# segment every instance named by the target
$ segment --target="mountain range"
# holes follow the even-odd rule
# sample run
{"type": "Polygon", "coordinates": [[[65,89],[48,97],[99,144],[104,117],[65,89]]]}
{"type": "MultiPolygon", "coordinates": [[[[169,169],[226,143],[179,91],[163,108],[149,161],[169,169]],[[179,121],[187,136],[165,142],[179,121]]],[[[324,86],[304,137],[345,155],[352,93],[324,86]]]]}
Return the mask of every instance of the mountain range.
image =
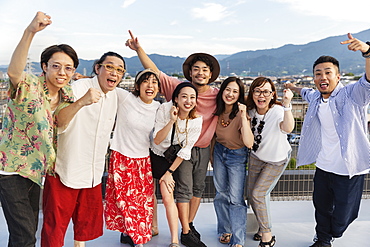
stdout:
{"type": "MultiPolygon", "coordinates": [[[[255,76],[259,75],[272,76],[297,75],[312,75],[312,64],[320,55],[329,55],[338,59],[340,63],[341,71],[347,73],[359,74],[364,72],[364,67],[365,63],[359,51],[355,53],[348,50],[346,45],[340,45],[341,41],[347,40],[347,34],[335,36],[301,45],[288,44],[278,48],[251,51],[249,50],[243,51],[230,55],[214,55],[219,60],[221,68],[221,75],[227,76],[233,74],[241,76],[255,76]]],[[[175,56],[166,56],[158,54],[150,54],[149,56],[160,70],[168,74],[182,74],[182,64],[186,58],[175,56]]],[[[137,56],[129,58],[125,58],[128,73],[133,76],[138,72],[143,69],[137,56]]],[[[83,73],[86,71],[87,75],[91,75],[93,60],[88,60],[80,59],[80,65],[76,72],[83,73]]],[[[370,40],[370,29],[357,33],[353,34],[353,36],[363,41],[370,40]]],[[[33,63],[34,72],[38,72],[40,66],[36,63],[33,63]]],[[[0,70],[5,71],[7,66],[0,66],[0,70]]]]}

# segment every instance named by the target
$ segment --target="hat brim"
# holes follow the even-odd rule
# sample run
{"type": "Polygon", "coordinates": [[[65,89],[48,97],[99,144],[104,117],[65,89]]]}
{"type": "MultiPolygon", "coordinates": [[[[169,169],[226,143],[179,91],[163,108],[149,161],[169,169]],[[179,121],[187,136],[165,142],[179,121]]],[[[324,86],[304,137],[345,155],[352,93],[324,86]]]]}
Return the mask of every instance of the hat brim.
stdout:
{"type": "Polygon", "coordinates": [[[135,79],[135,83],[137,83],[137,82],[140,78],[142,76],[146,73],[149,72],[153,74],[154,74],[158,81],[159,83],[160,81],[159,76],[157,72],[149,68],[148,69],[144,69],[144,70],[139,72],[136,76],[135,79]]]}
{"type": "Polygon", "coordinates": [[[220,71],[220,66],[216,58],[213,56],[209,54],[205,53],[195,53],[193,54],[192,54],[187,58],[183,64],[183,73],[186,79],[191,82],[192,80],[192,78],[190,76],[190,72],[191,68],[190,67],[190,63],[196,55],[197,56],[203,56],[208,58],[211,62],[213,67],[212,74],[211,78],[210,78],[208,83],[210,83],[214,81],[218,78],[220,71]]]}

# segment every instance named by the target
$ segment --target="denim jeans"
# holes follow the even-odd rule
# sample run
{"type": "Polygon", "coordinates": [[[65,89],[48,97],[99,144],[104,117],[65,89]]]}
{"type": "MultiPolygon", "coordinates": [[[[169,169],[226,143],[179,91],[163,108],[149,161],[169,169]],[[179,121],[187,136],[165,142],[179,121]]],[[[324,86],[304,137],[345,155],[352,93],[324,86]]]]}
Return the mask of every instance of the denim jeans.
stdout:
{"type": "Polygon", "coordinates": [[[246,177],[246,164],[248,156],[248,149],[245,147],[239,149],[233,150],[227,148],[220,143],[216,143],[214,148],[213,163],[213,177],[216,190],[216,195],[214,201],[214,205],[217,217],[218,227],[218,234],[228,233],[232,233],[230,244],[239,244],[244,246],[245,242],[246,234],[247,207],[244,198],[244,189],[246,177]]]}
{"type": "Polygon", "coordinates": [[[5,218],[8,226],[9,236],[8,247],[22,246],[23,247],[31,247],[35,246],[36,240],[35,236],[37,229],[39,208],[40,188],[38,185],[30,180],[19,175],[0,175],[0,199],[5,218]]]}

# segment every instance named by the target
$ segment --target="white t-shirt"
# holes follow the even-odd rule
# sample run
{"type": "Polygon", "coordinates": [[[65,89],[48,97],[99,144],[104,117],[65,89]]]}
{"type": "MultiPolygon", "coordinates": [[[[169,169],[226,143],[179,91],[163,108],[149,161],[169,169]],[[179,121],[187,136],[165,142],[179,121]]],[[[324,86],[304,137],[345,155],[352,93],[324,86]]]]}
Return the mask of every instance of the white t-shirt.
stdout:
{"type": "Polygon", "coordinates": [[[291,147],[287,139],[286,133],[281,130],[280,125],[284,118],[284,110],[282,106],[278,105],[274,105],[265,115],[259,115],[255,109],[249,111],[249,116],[253,117],[256,116],[257,120],[256,129],[254,134],[257,135],[257,128],[259,125],[260,121],[264,118],[265,124],[263,129],[261,133],[262,138],[258,148],[256,152],[252,151],[252,154],[256,156],[261,160],[272,164],[281,162],[286,160],[291,147]]]}
{"type": "MultiPolygon", "coordinates": [[[[111,133],[114,123],[117,110],[117,95],[116,89],[105,94],[101,92],[103,97],[96,103],[86,106],[79,110],[67,127],[63,132],[59,134],[57,156],[56,164],[55,168],[56,172],[60,177],[62,183],[68,187],[77,189],[94,187],[101,183],[101,179],[104,171],[105,161],[105,156],[107,151],[111,133]]],[[[76,100],[82,97],[87,92],[89,88],[94,88],[101,90],[97,77],[78,80],[72,84],[73,92],[76,100]]]]}
{"type": "Polygon", "coordinates": [[[160,104],[159,102],[153,100],[152,103],[148,104],[144,103],[140,98],[122,89],[118,88],[117,91],[119,105],[118,106],[116,125],[110,149],[111,149],[131,158],[143,158],[149,156],[150,140],[150,134],[154,127],[155,118],[156,112],[160,104]]]}
{"type": "MultiPolygon", "coordinates": [[[[349,175],[349,173],[343,158],[341,154],[341,149],[340,140],[336,131],[333,116],[330,107],[329,103],[325,103],[321,101],[318,110],[318,115],[321,125],[322,148],[321,149],[316,160],[316,166],[325,171],[334,173],[340,175],[349,175]]],[[[369,170],[365,171],[354,175],[366,174],[369,170]]]]}
{"type": "MultiPolygon", "coordinates": [[[[200,116],[194,119],[188,119],[187,137],[185,132],[186,126],[186,119],[182,120],[178,118],[177,122],[180,132],[174,134],[173,144],[177,144],[181,143],[182,147],[177,154],[177,156],[186,160],[190,160],[191,156],[191,150],[198,139],[201,133],[202,125],[203,118],[200,116]]],[[[154,130],[153,137],[155,137],[160,130],[170,121],[170,110],[173,104],[172,101],[161,104],[157,112],[154,130]]],[[[172,127],[164,140],[158,145],[151,141],[151,149],[156,155],[163,156],[164,151],[166,151],[171,144],[172,127]]]]}

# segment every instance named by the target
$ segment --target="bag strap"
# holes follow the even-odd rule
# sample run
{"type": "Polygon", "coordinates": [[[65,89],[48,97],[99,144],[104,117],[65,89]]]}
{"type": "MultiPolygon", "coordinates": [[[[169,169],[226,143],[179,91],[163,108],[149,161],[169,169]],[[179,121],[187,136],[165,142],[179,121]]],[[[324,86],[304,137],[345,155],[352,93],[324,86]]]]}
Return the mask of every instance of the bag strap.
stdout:
{"type": "Polygon", "coordinates": [[[173,142],[175,130],[176,126],[175,125],[176,122],[175,121],[172,128],[171,141],[171,145],[173,145],[173,142]]]}

